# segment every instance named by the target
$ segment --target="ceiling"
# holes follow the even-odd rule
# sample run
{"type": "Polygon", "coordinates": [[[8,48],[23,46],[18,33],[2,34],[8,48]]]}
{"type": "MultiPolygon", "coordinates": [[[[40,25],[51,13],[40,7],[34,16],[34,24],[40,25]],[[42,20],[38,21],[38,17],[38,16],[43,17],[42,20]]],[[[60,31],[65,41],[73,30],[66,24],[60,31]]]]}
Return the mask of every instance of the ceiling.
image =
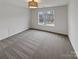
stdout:
{"type": "Polygon", "coordinates": [[[39,8],[45,7],[49,7],[58,6],[67,5],[69,1],[70,0],[38,0],[39,2],[39,8]]]}
{"type": "Polygon", "coordinates": [[[39,3],[39,7],[46,7],[59,6],[68,4],[69,0],[43,0],[39,3]]]}
{"type": "MultiPolygon", "coordinates": [[[[39,1],[39,6],[37,7],[42,8],[42,7],[53,7],[53,6],[62,6],[62,5],[65,5],[68,4],[69,0],[38,0],[39,1]]],[[[0,4],[6,5],[6,6],[9,5],[10,6],[10,5],[17,6],[17,7],[25,7],[25,8],[28,8],[28,2],[27,2],[28,0],[0,0],[0,4]],[[10,5],[9,4],[10,4],[10,5]]],[[[2,6],[2,5],[1,5],[2,6]]]]}

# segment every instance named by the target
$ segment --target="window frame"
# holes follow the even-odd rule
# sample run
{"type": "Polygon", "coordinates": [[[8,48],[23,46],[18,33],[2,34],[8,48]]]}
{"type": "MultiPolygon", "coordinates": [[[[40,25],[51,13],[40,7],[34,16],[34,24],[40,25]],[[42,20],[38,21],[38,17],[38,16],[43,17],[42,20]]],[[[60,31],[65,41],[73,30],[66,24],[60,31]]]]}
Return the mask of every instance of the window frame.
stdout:
{"type": "Polygon", "coordinates": [[[47,26],[55,26],[55,10],[50,11],[52,10],[47,10],[49,11],[38,11],[38,25],[47,26]],[[40,22],[39,18],[40,20],[39,14],[44,14],[41,16],[45,17],[46,17],[46,15],[44,16],[45,12],[48,16],[47,12],[50,12],[48,13],[52,14],[52,16],[53,18],[51,19],[54,19],[52,23],[50,24],[48,23],[47,25],[44,21],[45,21],[45,19],[44,17],[43,23],[40,23],[40,22]]]}

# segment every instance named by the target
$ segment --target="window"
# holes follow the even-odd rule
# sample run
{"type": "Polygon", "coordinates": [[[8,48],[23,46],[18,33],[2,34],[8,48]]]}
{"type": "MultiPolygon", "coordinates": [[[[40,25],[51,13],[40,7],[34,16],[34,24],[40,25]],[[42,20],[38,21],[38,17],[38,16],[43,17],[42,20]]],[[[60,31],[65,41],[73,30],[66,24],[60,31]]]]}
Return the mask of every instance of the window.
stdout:
{"type": "Polygon", "coordinates": [[[38,25],[42,25],[49,26],[55,26],[54,21],[55,23],[55,15],[54,10],[52,11],[38,11],[38,25]]]}

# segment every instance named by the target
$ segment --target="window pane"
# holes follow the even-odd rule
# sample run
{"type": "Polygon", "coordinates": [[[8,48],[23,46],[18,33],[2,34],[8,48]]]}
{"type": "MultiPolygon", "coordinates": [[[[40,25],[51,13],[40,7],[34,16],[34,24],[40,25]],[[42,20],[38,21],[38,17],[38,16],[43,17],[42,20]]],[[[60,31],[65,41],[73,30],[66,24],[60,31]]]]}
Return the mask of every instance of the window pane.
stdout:
{"type": "Polygon", "coordinates": [[[46,26],[50,25],[49,26],[54,24],[55,19],[55,15],[54,10],[52,11],[40,12],[38,12],[38,23],[44,25],[48,25],[46,26]]]}

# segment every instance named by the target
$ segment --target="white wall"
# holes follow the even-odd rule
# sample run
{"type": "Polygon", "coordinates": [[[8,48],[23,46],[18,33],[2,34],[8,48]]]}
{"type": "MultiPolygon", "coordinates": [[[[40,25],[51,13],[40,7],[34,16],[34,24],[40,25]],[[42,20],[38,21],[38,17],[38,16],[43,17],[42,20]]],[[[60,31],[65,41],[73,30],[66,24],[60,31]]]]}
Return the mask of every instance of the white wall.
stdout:
{"type": "Polygon", "coordinates": [[[64,34],[68,34],[68,28],[67,21],[68,23],[67,19],[68,21],[67,17],[68,18],[67,14],[68,10],[67,11],[67,6],[65,4],[65,6],[51,7],[41,8],[34,10],[36,9],[32,10],[31,11],[31,25],[30,23],[31,27],[32,28],[33,28],[45,30],[58,33],[64,34]],[[54,8],[55,12],[55,26],[54,27],[48,26],[44,26],[38,25],[38,11],[44,11],[49,10],[53,10],[54,8]]]}
{"type": "Polygon", "coordinates": [[[20,32],[25,30],[29,28],[29,23],[28,25],[29,21],[29,10],[24,6],[26,6],[25,1],[26,0],[0,0],[0,40],[1,40],[5,38],[20,32]]]}
{"type": "Polygon", "coordinates": [[[70,0],[69,7],[68,6],[68,11],[69,15],[68,13],[68,18],[69,22],[68,20],[69,30],[69,37],[73,47],[77,55],[78,53],[78,17],[77,12],[78,14],[78,9],[76,8],[78,8],[77,4],[78,4],[77,0],[70,0]]]}

